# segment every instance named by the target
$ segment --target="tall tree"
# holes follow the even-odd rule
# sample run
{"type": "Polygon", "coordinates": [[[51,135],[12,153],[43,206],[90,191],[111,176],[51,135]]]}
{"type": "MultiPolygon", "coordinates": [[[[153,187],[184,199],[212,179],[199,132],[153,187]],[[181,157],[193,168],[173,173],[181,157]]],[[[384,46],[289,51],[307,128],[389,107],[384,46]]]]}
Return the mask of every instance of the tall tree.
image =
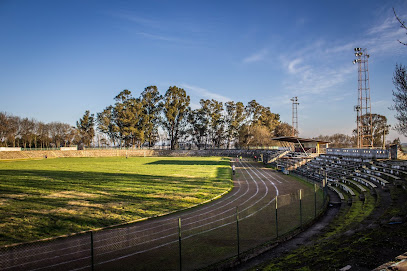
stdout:
{"type": "Polygon", "coordinates": [[[76,125],[78,129],[82,139],[82,141],[85,145],[90,146],[90,144],[95,134],[94,126],[95,122],[94,118],[94,114],[90,114],[90,111],[86,110],[83,116],[83,117],[76,122],[76,125]]]}
{"type": "Polygon", "coordinates": [[[119,130],[115,119],[115,111],[114,107],[110,105],[101,112],[97,114],[97,122],[99,131],[106,134],[110,139],[113,143],[114,146],[119,136],[118,134],[119,130]]]}
{"type": "MultiPolygon", "coordinates": [[[[385,139],[385,136],[389,134],[389,131],[390,125],[387,124],[387,118],[383,115],[371,113],[372,121],[372,130],[373,142],[373,146],[378,147],[382,147],[385,139]]],[[[365,115],[361,116],[363,126],[368,126],[368,122],[371,120],[365,115]]],[[[353,131],[353,135],[357,137],[357,131],[355,128],[353,131]]]]}
{"type": "Polygon", "coordinates": [[[238,135],[238,132],[243,124],[245,120],[245,108],[242,102],[238,102],[236,103],[232,101],[230,101],[225,104],[226,109],[225,124],[226,122],[227,144],[227,148],[230,148],[230,145],[233,139],[236,139],[238,135]]]}
{"type": "Polygon", "coordinates": [[[27,118],[23,118],[20,122],[20,132],[21,138],[23,145],[24,148],[27,148],[27,143],[29,148],[31,148],[31,147],[34,136],[34,121],[27,118]]]}
{"type": "Polygon", "coordinates": [[[249,102],[245,108],[246,116],[246,122],[249,126],[250,125],[253,123],[257,123],[258,120],[261,115],[263,108],[256,100],[253,100],[249,102]]]}
{"type": "Polygon", "coordinates": [[[181,88],[175,86],[171,86],[166,92],[164,98],[163,108],[163,112],[164,118],[162,122],[163,128],[167,131],[168,137],[170,141],[170,146],[173,151],[178,144],[180,138],[182,134],[186,128],[186,119],[187,115],[190,110],[189,106],[190,102],[190,97],[187,95],[185,90],[181,88]]]}
{"type": "Polygon", "coordinates": [[[287,123],[283,122],[280,122],[276,127],[274,131],[274,137],[292,136],[292,126],[287,123]]]}
{"type": "MultiPolygon", "coordinates": [[[[262,127],[266,127],[270,133],[267,133],[271,136],[276,133],[276,130],[280,123],[280,118],[279,114],[272,113],[269,107],[265,107],[259,104],[256,100],[251,100],[245,108],[245,123],[241,127],[239,131],[239,140],[240,144],[248,146],[255,144],[256,139],[258,137],[257,133],[265,134],[262,127]]],[[[271,144],[271,141],[267,141],[267,144],[271,144]]],[[[281,128],[278,132],[277,133],[281,133],[281,128]]],[[[261,143],[265,144],[266,140],[261,143]]]]}
{"type": "Polygon", "coordinates": [[[130,104],[129,100],[133,98],[129,90],[125,89],[118,94],[115,98],[116,102],[114,106],[114,120],[118,130],[120,142],[120,148],[124,142],[124,147],[130,146],[131,128],[132,118],[131,109],[129,108],[130,104]]]}
{"type": "Polygon", "coordinates": [[[269,107],[261,107],[260,115],[259,116],[257,122],[257,124],[263,126],[267,127],[267,128],[271,134],[274,134],[274,132],[277,126],[279,125],[280,121],[280,115],[278,114],[272,113],[269,107]]]}
{"type": "Polygon", "coordinates": [[[329,146],[335,148],[350,148],[354,146],[356,142],[355,138],[351,136],[343,134],[337,133],[332,135],[326,136],[320,135],[314,139],[318,140],[325,141],[329,142],[329,146]]]}
{"type": "Polygon", "coordinates": [[[208,121],[209,127],[209,137],[212,142],[212,146],[219,148],[221,144],[222,140],[224,136],[224,127],[223,110],[223,106],[222,102],[219,102],[213,99],[211,100],[205,100],[201,99],[200,102],[202,108],[206,113],[208,121]]]}
{"type": "Polygon", "coordinates": [[[7,146],[7,138],[9,131],[9,118],[6,112],[0,112],[0,146],[7,146]]]}
{"type": "Polygon", "coordinates": [[[393,90],[393,99],[394,105],[389,108],[396,111],[395,117],[398,122],[395,127],[397,131],[407,137],[407,71],[405,66],[399,65],[397,63],[393,77],[393,83],[395,87],[395,90],[393,90]]]}
{"type": "Polygon", "coordinates": [[[384,146],[385,144],[385,138],[389,133],[390,127],[391,126],[387,124],[387,117],[379,114],[372,114],[373,137],[373,138],[373,142],[374,146],[379,147],[384,146]]]}
{"type": "Polygon", "coordinates": [[[124,90],[115,97],[116,102],[114,108],[114,115],[115,123],[117,127],[119,134],[120,141],[124,140],[125,146],[136,146],[140,147],[144,141],[144,124],[145,118],[143,114],[143,107],[140,99],[132,98],[130,90],[124,90]]]}
{"type": "Polygon", "coordinates": [[[259,125],[255,124],[257,125],[253,125],[252,130],[253,137],[250,143],[251,146],[260,147],[269,146],[271,143],[272,134],[271,133],[267,126],[263,125],[259,125]]]}
{"type": "Polygon", "coordinates": [[[16,116],[9,116],[8,119],[8,126],[6,140],[10,146],[11,145],[13,147],[20,146],[19,142],[19,138],[21,138],[21,130],[20,125],[21,121],[20,117],[16,116]]]}
{"type": "Polygon", "coordinates": [[[145,138],[147,143],[149,147],[153,146],[157,140],[158,136],[158,127],[162,106],[161,102],[163,98],[160,94],[156,86],[147,86],[141,94],[141,99],[143,107],[144,114],[146,118],[145,125],[145,138]]]}
{"type": "Polygon", "coordinates": [[[203,108],[198,108],[200,109],[193,110],[188,116],[188,121],[191,127],[189,131],[190,136],[191,135],[193,143],[200,149],[205,146],[206,147],[205,141],[208,133],[208,129],[209,121],[205,112],[203,108]]]}
{"type": "Polygon", "coordinates": [[[37,131],[38,135],[38,139],[40,143],[41,148],[48,148],[50,145],[50,141],[51,143],[50,137],[49,124],[46,124],[39,121],[37,131]]]}

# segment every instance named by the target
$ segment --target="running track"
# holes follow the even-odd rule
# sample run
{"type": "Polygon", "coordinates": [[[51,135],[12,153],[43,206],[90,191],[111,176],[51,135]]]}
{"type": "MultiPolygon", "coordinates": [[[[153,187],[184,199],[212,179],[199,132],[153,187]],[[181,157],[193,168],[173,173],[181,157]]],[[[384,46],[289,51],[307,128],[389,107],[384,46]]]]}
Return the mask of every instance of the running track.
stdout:
{"type": "MultiPolygon", "coordinates": [[[[209,232],[235,222],[236,206],[239,206],[239,211],[242,215],[239,220],[244,220],[254,214],[252,210],[260,211],[273,203],[276,196],[297,192],[298,188],[293,184],[293,180],[284,175],[263,167],[260,163],[245,160],[236,162],[236,174],[232,191],[223,197],[208,204],[183,212],[132,224],[122,228],[117,228],[96,232],[93,237],[94,244],[95,270],[106,269],[113,269],[115,265],[119,267],[121,261],[126,261],[137,255],[141,256],[146,253],[178,243],[178,219],[180,216],[182,223],[182,240],[187,239],[204,232],[209,232]],[[252,212],[244,212],[250,209],[252,212]]],[[[92,257],[90,243],[91,233],[59,239],[49,242],[17,247],[10,250],[0,250],[0,270],[91,270],[92,257]]]]}

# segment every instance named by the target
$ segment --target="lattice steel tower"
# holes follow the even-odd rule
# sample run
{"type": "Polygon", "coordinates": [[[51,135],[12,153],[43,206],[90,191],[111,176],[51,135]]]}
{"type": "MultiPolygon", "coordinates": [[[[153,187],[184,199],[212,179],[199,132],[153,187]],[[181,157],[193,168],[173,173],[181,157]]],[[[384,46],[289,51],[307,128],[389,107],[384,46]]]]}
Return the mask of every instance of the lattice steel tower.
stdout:
{"type": "Polygon", "coordinates": [[[298,97],[292,97],[294,98],[290,99],[292,102],[292,136],[294,137],[299,134],[298,125],[298,116],[297,105],[299,105],[298,101],[298,97]]]}
{"type": "Polygon", "coordinates": [[[358,63],[358,103],[354,108],[357,113],[357,144],[358,148],[373,148],[372,123],[370,91],[369,75],[368,66],[368,60],[369,56],[366,49],[358,48],[354,49],[356,58],[353,62],[353,64],[358,63]]]}

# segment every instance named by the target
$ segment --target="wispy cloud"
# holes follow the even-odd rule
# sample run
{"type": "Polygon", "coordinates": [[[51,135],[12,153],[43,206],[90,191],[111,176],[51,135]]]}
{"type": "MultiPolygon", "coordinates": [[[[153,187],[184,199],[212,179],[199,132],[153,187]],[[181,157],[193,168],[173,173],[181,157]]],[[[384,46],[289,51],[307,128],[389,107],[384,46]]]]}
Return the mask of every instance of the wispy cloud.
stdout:
{"type": "Polygon", "coordinates": [[[250,63],[257,62],[265,60],[265,59],[268,55],[268,53],[269,53],[267,49],[263,49],[243,59],[243,63],[250,63]]]}
{"type": "Polygon", "coordinates": [[[373,53],[380,55],[385,55],[390,53],[395,54],[405,53],[405,48],[397,41],[405,37],[405,30],[401,28],[398,22],[394,17],[394,15],[390,15],[390,16],[381,22],[373,26],[368,30],[364,41],[367,47],[371,48],[368,52],[373,53]]]}
{"type": "Polygon", "coordinates": [[[120,12],[115,12],[111,13],[112,16],[117,18],[131,22],[144,27],[151,28],[160,28],[161,24],[157,21],[153,19],[150,18],[148,19],[144,17],[139,16],[133,13],[131,13],[127,11],[122,11],[120,12]]]}
{"type": "Polygon", "coordinates": [[[307,70],[311,67],[307,66],[301,66],[301,64],[303,61],[303,59],[301,58],[296,58],[293,60],[288,62],[287,67],[289,73],[294,74],[298,73],[299,72],[307,72],[307,70]]]}
{"type": "Polygon", "coordinates": [[[194,97],[195,96],[201,99],[214,99],[221,102],[225,102],[223,103],[233,100],[229,98],[221,95],[217,93],[209,91],[209,90],[199,87],[187,84],[183,83],[185,84],[180,84],[181,87],[185,89],[186,89],[187,93],[189,91],[191,91],[195,93],[194,97]]]}
{"type": "Polygon", "coordinates": [[[389,54],[398,55],[405,54],[405,47],[401,46],[397,40],[405,37],[405,30],[401,29],[393,14],[389,14],[386,18],[365,30],[360,36],[362,38],[355,40],[343,40],[336,42],[329,42],[321,40],[303,45],[298,49],[290,50],[290,54],[284,54],[280,55],[281,64],[289,77],[283,84],[286,90],[296,95],[319,94],[332,92],[349,79],[355,71],[355,67],[350,64],[352,59],[352,51],[354,47],[368,48],[368,53],[377,58],[385,56],[389,54]]]}
{"type": "Polygon", "coordinates": [[[173,42],[187,42],[183,40],[178,38],[168,36],[152,34],[144,32],[137,32],[136,35],[144,36],[145,37],[151,39],[164,41],[173,42]]]}
{"type": "Polygon", "coordinates": [[[313,55],[303,55],[303,57],[296,58],[291,61],[284,61],[283,65],[290,76],[283,84],[286,89],[296,95],[319,94],[330,91],[330,89],[338,85],[346,80],[348,75],[353,72],[353,67],[346,66],[333,68],[322,63],[322,62],[315,60],[313,55]]]}
{"type": "Polygon", "coordinates": [[[164,25],[160,19],[150,18],[146,18],[130,12],[126,11],[119,12],[111,13],[111,17],[112,16],[121,20],[127,22],[127,24],[122,24],[122,27],[131,33],[147,39],[167,42],[187,44],[196,44],[196,40],[188,38],[182,38],[186,36],[178,33],[185,33],[185,31],[179,31],[175,35],[174,29],[178,29],[180,26],[175,26],[174,23],[165,23],[164,25]]]}

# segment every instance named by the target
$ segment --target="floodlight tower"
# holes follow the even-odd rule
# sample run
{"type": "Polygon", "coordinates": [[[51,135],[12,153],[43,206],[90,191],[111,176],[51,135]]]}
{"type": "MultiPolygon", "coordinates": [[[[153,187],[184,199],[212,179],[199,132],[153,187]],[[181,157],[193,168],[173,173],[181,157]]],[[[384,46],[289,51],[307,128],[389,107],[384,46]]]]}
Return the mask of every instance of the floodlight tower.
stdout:
{"type": "Polygon", "coordinates": [[[353,64],[358,63],[358,103],[354,108],[357,113],[357,144],[358,148],[373,148],[372,123],[370,91],[369,75],[368,66],[368,60],[369,56],[366,49],[358,48],[354,48],[356,58],[353,62],[353,64]]]}
{"type": "Polygon", "coordinates": [[[298,116],[297,105],[299,105],[298,101],[298,97],[292,97],[294,98],[290,99],[292,102],[292,136],[294,137],[299,134],[298,125],[298,116]]]}

